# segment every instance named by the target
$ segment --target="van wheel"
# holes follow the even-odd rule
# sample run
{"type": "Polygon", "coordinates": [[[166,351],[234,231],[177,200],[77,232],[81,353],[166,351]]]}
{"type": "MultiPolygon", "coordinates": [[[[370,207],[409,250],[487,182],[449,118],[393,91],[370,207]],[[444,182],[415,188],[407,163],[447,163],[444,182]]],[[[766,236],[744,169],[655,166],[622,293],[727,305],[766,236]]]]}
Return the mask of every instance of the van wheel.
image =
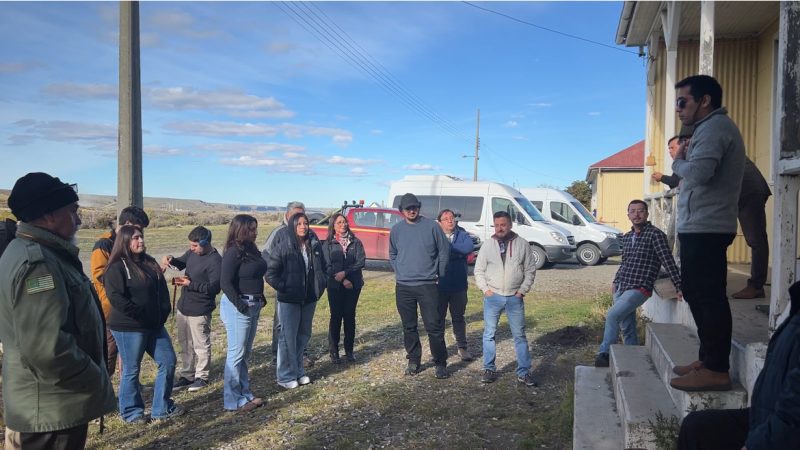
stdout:
{"type": "Polygon", "coordinates": [[[589,266],[593,266],[597,264],[600,260],[601,256],[599,248],[593,244],[589,243],[581,244],[577,249],[576,254],[578,260],[580,264],[589,266]]]}
{"type": "Polygon", "coordinates": [[[531,245],[531,251],[532,249],[535,265],[536,270],[543,268],[547,262],[546,252],[541,248],[535,245],[531,245]]]}

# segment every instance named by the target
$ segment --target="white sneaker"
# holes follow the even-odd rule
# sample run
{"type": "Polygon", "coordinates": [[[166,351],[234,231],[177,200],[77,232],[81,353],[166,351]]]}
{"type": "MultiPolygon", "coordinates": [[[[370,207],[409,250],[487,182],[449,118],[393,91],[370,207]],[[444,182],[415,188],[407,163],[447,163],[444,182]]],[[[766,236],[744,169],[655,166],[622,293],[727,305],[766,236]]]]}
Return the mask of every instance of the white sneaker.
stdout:
{"type": "Polygon", "coordinates": [[[295,380],[291,380],[293,381],[285,382],[278,382],[279,386],[280,386],[286,389],[294,389],[298,387],[299,385],[297,381],[295,380]]]}
{"type": "Polygon", "coordinates": [[[303,376],[298,379],[298,381],[299,385],[303,386],[311,383],[311,381],[310,377],[306,376],[303,376]]]}

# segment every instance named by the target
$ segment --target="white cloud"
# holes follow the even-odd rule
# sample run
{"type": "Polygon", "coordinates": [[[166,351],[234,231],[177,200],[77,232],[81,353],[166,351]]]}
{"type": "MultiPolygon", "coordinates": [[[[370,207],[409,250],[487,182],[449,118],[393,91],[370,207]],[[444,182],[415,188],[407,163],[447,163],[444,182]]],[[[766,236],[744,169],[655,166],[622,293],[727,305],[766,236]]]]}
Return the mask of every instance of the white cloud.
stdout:
{"type": "Polygon", "coordinates": [[[385,132],[383,130],[379,129],[374,129],[369,132],[373,135],[381,135],[385,132]]]}
{"type": "Polygon", "coordinates": [[[283,159],[271,158],[255,158],[248,156],[242,156],[238,158],[223,159],[219,162],[225,165],[248,167],[259,167],[264,168],[271,172],[305,173],[309,174],[313,174],[313,165],[306,163],[283,159]]]}
{"type": "Polygon", "coordinates": [[[37,139],[61,142],[86,143],[98,148],[114,150],[117,145],[117,126],[99,123],[71,121],[38,121],[27,119],[16,122],[15,125],[25,129],[23,135],[17,135],[9,137],[12,142],[27,143],[37,139]]]}
{"type": "Polygon", "coordinates": [[[31,71],[37,69],[45,67],[42,63],[37,62],[33,61],[34,62],[0,62],[0,73],[19,73],[31,71]]]}
{"type": "Polygon", "coordinates": [[[299,48],[296,44],[285,42],[274,42],[266,44],[266,51],[271,54],[284,54],[289,53],[299,48]]]}
{"type": "Polygon", "coordinates": [[[356,158],[348,157],[344,157],[336,155],[332,157],[325,160],[326,163],[336,165],[370,165],[375,164],[379,161],[375,160],[371,160],[356,158]]]}
{"type": "Polygon", "coordinates": [[[119,94],[117,85],[103,84],[85,84],[71,83],[66,83],[48,84],[42,88],[42,92],[55,97],[74,99],[117,99],[119,94]]]}
{"type": "Polygon", "coordinates": [[[513,120],[510,120],[503,125],[506,127],[513,128],[518,126],[518,122],[513,120]]]}
{"type": "Polygon", "coordinates": [[[267,136],[271,137],[281,134],[289,138],[301,138],[307,136],[314,136],[331,137],[334,143],[345,145],[352,142],[352,132],[343,129],[300,125],[286,123],[275,125],[229,122],[212,122],[190,121],[188,122],[175,122],[167,123],[164,127],[168,130],[180,133],[207,136],[267,136]]]}
{"type": "Polygon", "coordinates": [[[165,28],[183,28],[192,26],[194,23],[194,19],[190,14],[180,11],[156,11],[155,13],[148,17],[148,20],[153,26],[165,28]]]}
{"type": "Polygon", "coordinates": [[[200,110],[223,113],[233,116],[253,118],[289,118],[294,116],[294,112],[285,108],[283,104],[272,97],[261,97],[233,89],[229,90],[215,90],[203,91],[188,87],[170,87],[166,88],[151,88],[146,91],[146,98],[156,107],[169,110],[200,110]]]}
{"type": "Polygon", "coordinates": [[[152,145],[150,146],[145,146],[142,151],[146,154],[153,156],[175,156],[184,154],[187,152],[183,149],[178,148],[156,145],[152,145]]]}
{"type": "Polygon", "coordinates": [[[425,171],[437,170],[441,169],[437,166],[436,166],[429,164],[422,164],[417,163],[405,166],[404,165],[404,169],[418,171],[425,171]]]}
{"type": "Polygon", "coordinates": [[[268,153],[273,152],[295,153],[299,154],[305,151],[304,147],[290,144],[272,143],[254,143],[230,142],[228,143],[205,144],[196,147],[202,150],[218,153],[224,156],[238,155],[261,156],[268,153]]]}
{"type": "Polygon", "coordinates": [[[591,111],[593,112],[588,112],[588,115],[591,116],[600,116],[601,114],[602,113],[595,111],[591,111]]]}
{"type": "Polygon", "coordinates": [[[537,107],[551,107],[552,105],[552,103],[542,102],[539,102],[535,103],[531,103],[530,106],[537,107]]]}
{"type": "Polygon", "coordinates": [[[361,167],[353,167],[349,172],[350,175],[355,176],[363,176],[367,175],[367,171],[365,168],[361,167]]]}

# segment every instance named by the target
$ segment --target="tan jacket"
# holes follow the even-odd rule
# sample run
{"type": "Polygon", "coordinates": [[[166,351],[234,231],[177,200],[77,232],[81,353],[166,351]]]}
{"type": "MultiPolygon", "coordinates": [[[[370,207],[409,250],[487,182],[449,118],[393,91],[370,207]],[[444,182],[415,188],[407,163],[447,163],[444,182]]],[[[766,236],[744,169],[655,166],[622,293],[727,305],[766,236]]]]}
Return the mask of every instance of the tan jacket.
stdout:
{"type": "Polygon", "coordinates": [[[499,243],[494,237],[483,244],[479,252],[474,269],[475,280],[477,285],[484,293],[490,290],[499,295],[510,296],[518,292],[524,295],[528,293],[532,287],[534,281],[536,268],[533,253],[528,242],[516,235],[507,243],[506,258],[504,263],[501,257],[499,243]]]}

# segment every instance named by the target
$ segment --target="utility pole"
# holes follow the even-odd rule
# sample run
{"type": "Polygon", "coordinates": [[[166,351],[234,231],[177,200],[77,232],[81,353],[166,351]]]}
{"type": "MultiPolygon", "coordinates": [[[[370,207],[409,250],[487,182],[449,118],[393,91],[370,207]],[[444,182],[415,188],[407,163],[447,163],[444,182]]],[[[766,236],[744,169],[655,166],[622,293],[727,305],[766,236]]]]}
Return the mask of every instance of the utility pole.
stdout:
{"type": "Polygon", "coordinates": [[[476,139],[475,147],[474,164],[474,172],[473,181],[478,181],[478,170],[479,150],[480,142],[479,138],[480,116],[480,111],[478,107],[477,112],[477,116],[476,139]]]}
{"type": "Polygon", "coordinates": [[[143,208],[142,148],[141,109],[139,19],[139,1],[120,1],[119,67],[119,106],[117,216],[125,207],[133,205],[143,208]]]}

